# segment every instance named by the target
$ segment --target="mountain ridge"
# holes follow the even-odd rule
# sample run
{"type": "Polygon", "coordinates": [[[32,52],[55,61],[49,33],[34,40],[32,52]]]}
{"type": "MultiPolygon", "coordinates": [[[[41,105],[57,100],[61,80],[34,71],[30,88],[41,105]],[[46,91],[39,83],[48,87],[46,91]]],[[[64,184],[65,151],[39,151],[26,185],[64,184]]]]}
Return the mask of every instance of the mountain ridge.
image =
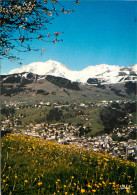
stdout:
{"type": "Polygon", "coordinates": [[[65,78],[70,80],[73,82],[87,83],[87,80],[90,78],[96,78],[101,81],[99,82],[102,83],[116,83],[128,81],[137,81],[137,64],[131,66],[125,67],[123,66],[121,67],[117,65],[113,65],[103,64],[93,66],[91,65],[87,67],[80,71],[72,70],[69,69],[66,65],[56,61],[49,59],[51,60],[49,60],[45,62],[34,62],[30,64],[22,66],[22,67],[15,69],[11,70],[8,74],[13,74],[17,73],[30,72],[34,74],[43,75],[50,75],[65,78]]]}
{"type": "Polygon", "coordinates": [[[82,102],[106,100],[118,100],[129,99],[136,100],[136,86],[137,82],[128,81],[123,83],[121,82],[114,84],[102,84],[99,79],[95,78],[89,78],[86,84],[75,82],[73,82],[68,79],[60,77],[49,75],[41,76],[37,74],[29,73],[15,73],[17,74],[5,75],[1,75],[0,79],[1,83],[1,102],[10,101],[18,101],[22,102],[23,101],[30,102],[45,101],[54,102],[58,101],[67,102],[82,102]]]}

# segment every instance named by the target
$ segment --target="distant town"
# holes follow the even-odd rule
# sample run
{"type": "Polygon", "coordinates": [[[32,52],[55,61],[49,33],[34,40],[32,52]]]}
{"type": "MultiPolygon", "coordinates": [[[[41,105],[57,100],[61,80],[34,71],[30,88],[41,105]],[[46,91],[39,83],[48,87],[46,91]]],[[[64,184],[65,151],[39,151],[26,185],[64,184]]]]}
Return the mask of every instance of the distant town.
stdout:
{"type": "MultiPolygon", "coordinates": [[[[8,117],[1,121],[1,131],[4,135],[4,132],[11,132],[15,134],[21,134],[47,140],[49,141],[53,141],[57,142],[61,144],[69,145],[73,144],[79,147],[84,147],[88,149],[92,149],[93,151],[110,154],[114,157],[118,157],[127,160],[137,161],[137,141],[135,136],[137,128],[137,124],[132,124],[132,120],[129,120],[127,125],[122,128],[114,128],[112,132],[88,137],[84,130],[88,127],[84,124],[82,127],[75,125],[71,123],[61,123],[63,122],[49,123],[43,122],[36,124],[31,123],[26,125],[26,127],[20,122],[20,118],[24,116],[20,115],[12,120],[8,117]],[[84,131],[82,132],[80,131],[80,127],[84,131]],[[133,134],[133,136],[131,137],[128,136],[133,134]],[[114,134],[117,138],[116,140],[114,134]]],[[[68,107],[73,105],[67,104],[66,105],[59,103],[41,102],[38,104],[34,104],[33,107],[38,107],[40,108],[50,106],[54,106],[55,108],[68,107]]],[[[13,107],[17,110],[23,107],[28,107],[31,105],[24,104],[21,102],[5,102],[5,107],[13,107]]],[[[104,106],[108,106],[112,101],[103,101],[99,103],[93,103],[89,106],[101,107],[104,106]]],[[[78,106],[86,108],[88,105],[81,102],[78,106]]],[[[87,122],[89,120],[88,116],[83,116],[87,122]]],[[[75,103],[75,109],[77,109],[77,106],[75,103]]],[[[119,99],[116,103],[120,103],[119,99]]],[[[129,114],[129,117],[133,114],[129,114]]]]}

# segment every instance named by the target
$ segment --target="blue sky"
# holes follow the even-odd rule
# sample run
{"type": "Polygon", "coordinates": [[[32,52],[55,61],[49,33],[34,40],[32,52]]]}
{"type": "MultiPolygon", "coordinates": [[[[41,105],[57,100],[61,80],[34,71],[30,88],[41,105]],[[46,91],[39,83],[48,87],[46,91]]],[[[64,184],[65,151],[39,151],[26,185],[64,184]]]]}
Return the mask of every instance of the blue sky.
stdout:
{"type": "MultiPolygon", "coordinates": [[[[22,59],[22,64],[26,65],[33,62],[40,61],[44,62],[50,59],[58,61],[66,65],[69,69],[74,70],[81,70],[90,65],[105,64],[124,66],[128,66],[133,65],[137,63],[137,1],[95,1],[81,0],[79,5],[75,5],[75,1],[70,1],[61,1],[69,10],[74,9],[74,13],[60,15],[60,16],[55,18],[52,25],[50,25],[48,29],[45,33],[49,32],[64,32],[60,37],[64,41],[55,44],[42,42],[42,41],[31,43],[34,48],[46,48],[46,52],[41,55],[40,56],[40,52],[21,53],[20,56],[22,59]]],[[[4,59],[1,62],[1,73],[7,73],[11,70],[21,66],[4,59]]]]}

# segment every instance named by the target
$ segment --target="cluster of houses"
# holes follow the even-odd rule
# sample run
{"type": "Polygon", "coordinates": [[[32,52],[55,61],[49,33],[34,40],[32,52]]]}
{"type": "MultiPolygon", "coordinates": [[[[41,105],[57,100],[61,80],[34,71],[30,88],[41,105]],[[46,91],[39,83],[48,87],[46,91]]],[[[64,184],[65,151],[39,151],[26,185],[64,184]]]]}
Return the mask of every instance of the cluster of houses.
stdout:
{"type": "MultiPolygon", "coordinates": [[[[11,101],[5,101],[4,103],[7,107],[12,106],[13,106],[17,109],[20,109],[22,107],[28,107],[26,108],[33,107],[40,107],[53,106],[57,108],[66,107],[73,106],[77,106],[74,108],[80,107],[87,108],[91,106],[91,107],[95,106],[99,106],[98,107],[111,105],[113,102],[118,103],[123,103],[125,104],[130,101],[128,100],[118,100],[114,101],[110,100],[112,101],[102,100],[104,101],[96,102],[91,102],[85,103],[81,102],[81,103],[74,102],[70,104],[67,101],[64,105],[64,102],[45,102],[41,101],[37,103],[30,105],[32,104],[27,104],[27,102],[11,101]]],[[[131,100],[132,104],[134,102],[136,102],[131,100]]]]}
{"type": "Polygon", "coordinates": [[[121,129],[118,128],[113,130],[114,133],[120,138],[127,138],[131,135],[129,134],[132,133],[132,132],[137,130],[136,127],[136,123],[135,125],[127,126],[129,127],[124,127],[121,129]]]}
{"type": "MultiPolygon", "coordinates": [[[[12,130],[13,133],[18,134],[22,134],[52,141],[55,141],[61,144],[73,144],[79,147],[86,147],[87,149],[91,149],[94,151],[98,152],[107,153],[113,156],[118,157],[125,159],[130,159],[136,161],[137,159],[137,142],[136,137],[130,139],[129,134],[130,136],[130,133],[137,130],[137,125],[132,125],[132,122],[129,123],[128,127],[121,129],[118,128],[114,130],[112,134],[105,134],[100,136],[96,136],[92,138],[90,137],[86,137],[86,135],[82,136],[80,136],[79,127],[74,125],[65,123],[47,124],[43,123],[39,124],[30,124],[25,126],[25,127],[21,124],[18,123],[18,121],[14,120],[14,126],[12,121],[11,120],[7,118],[5,121],[1,121],[1,130],[4,132],[8,127],[8,130],[12,130]],[[119,141],[113,139],[113,133],[118,137],[119,138],[126,138],[119,141]]],[[[8,107],[12,106],[16,109],[20,109],[24,107],[34,107],[53,106],[59,108],[66,106],[65,107],[73,106],[75,110],[78,107],[82,107],[86,109],[87,107],[91,106],[107,106],[112,103],[114,102],[112,101],[103,101],[99,103],[91,102],[93,103],[88,104],[82,103],[78,104],[72,103],[74,104],[65,104],[65,105],[60,102],[58,103],[45,102],[40,102],[37,104],[32,105],[28,105],[24,102],[19,102],[15,101],[17,102],[5,102],[5,105],[8,107]]],[[[83,115],[84,119],[88,120],[87,116],[83,115]]],[[[126,99],[122,102],[127,103],[126,99]]],[[[118,100],[117,103],[120,103],[121,101],[118,100]]]]}
{"type": "MultiPolygon", "coordinates": [[[[115,157],[119,157],[126,160],[129,159],[136,161],[137,159],[137,143],[136,138],[134,139],[129,139],[126,141],[114,141],[113,138],[112,133],[108,135],[109,134],[105,134],[100,136],[96,136],[92,138],[90,137],[86,137],[86,135],[80,137],[79,128],[79,127],[74,125],[65,123],[47,124],[43,123],[39,124],[32,124],[26,125],[25,129],[21,124],[19,125],[15,124],[14,127],[12,125],[9,119],[4,121],[2,121],[2,131],[7,126],[5,125],[9,125],[9,129],[12,129],[13,133],[18,134],[22,134],[30,136],[32,136],[51,141],[55,141],[61,144],[66,144],[64,145],[73,144],[79,147],[84,147],[88,149],[92,149],[94,151],[103,153],[107,153],[115,157]]],[[[127,135],[131,132],[136,129],[136,125],[131,126],[124,129],[123,127],[122,133],[119,133],[119,129],[114,130],[115,134],[120,137],[123,136],[123,137],[127,135]]]]}

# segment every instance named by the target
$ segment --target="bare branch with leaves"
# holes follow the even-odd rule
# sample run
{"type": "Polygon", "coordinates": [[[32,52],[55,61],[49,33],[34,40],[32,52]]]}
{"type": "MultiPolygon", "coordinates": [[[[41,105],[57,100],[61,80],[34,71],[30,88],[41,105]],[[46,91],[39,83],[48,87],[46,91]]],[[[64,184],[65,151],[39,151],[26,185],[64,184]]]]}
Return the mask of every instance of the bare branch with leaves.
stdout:
{"type": "MultiPolygon", "coordinates": [[[[3,0],[0,3],[0,15],[1,19],[0,24],[0,31],[1,35],[0,42],[2,50],[1,49],[1,54],[2,58],[5,57],[13,61],[20,61],[20,57],[19,59],[16,55],[13,55],[15,51],[19,52],[40,51],[40,55],[41,53],[46,51],[46,48],[38,48],[36,49],[31,46],[30,42],[34,40],[42,40],[42,41],[54,43],[62,41],[62,39],[57,38],[64,32],[56,32],[52,33],[48,32],[48,25],[52,24],[52,21],[61,14],[68,14],[72,12],[73,12],[73,10],[69,10],[64,7],[58,0],[20,0],[16,1],[10,0],[11,1],[5,0],[7,1],[3,0]]],[[[78,2],[80,1],[76,0],[76,4],[80,3],[78,2]]]]}

